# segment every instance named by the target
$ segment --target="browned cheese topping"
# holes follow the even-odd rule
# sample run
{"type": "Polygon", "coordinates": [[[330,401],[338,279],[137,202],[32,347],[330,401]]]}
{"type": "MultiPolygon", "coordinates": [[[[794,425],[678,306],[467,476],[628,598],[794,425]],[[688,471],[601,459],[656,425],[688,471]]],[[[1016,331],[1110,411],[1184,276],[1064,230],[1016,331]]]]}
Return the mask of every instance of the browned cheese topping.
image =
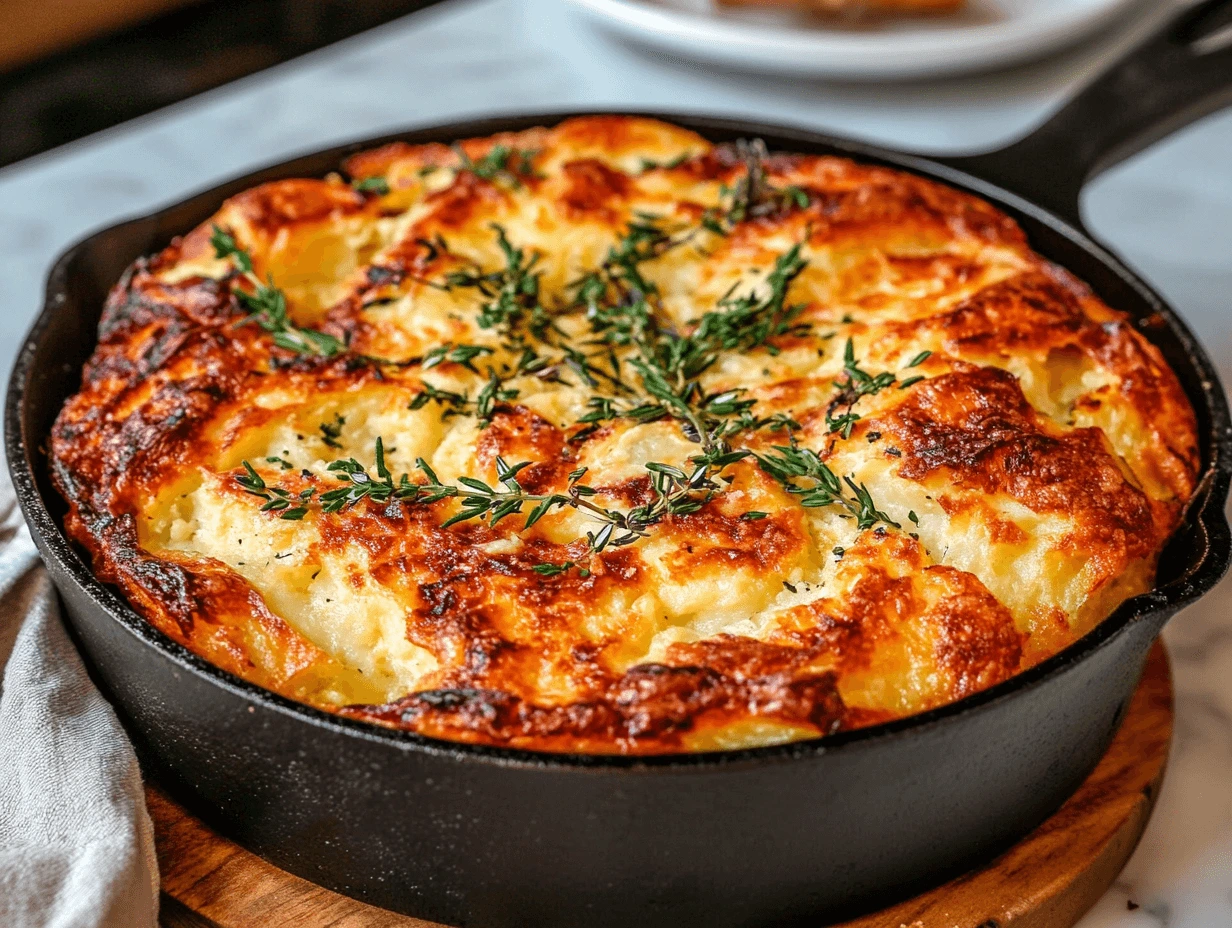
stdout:
{"type": "Polygon", "coordinates": [[[990,687],[1064,648],[1153,582],[1156,559],[1194,489],[1198,458],[1194,412],[1159,352],[1080,281],[1033,253],[1014,221],[982,200],[910,174],[835,157],[770,154],[756,141],[718,146],[671,124],[607,115],[447,146],[394,144],[350,157],[337,176],[266,183],[229,199],[210,221],[128,270],[110,294],[80,392],[64,406],[51,439],[54,478],[70,505],[67,529],[144,618],[218,667],[297,701],[438,738],[553,751],[651,753],[739,748],[807,738],[915,714],[990,687]]]}

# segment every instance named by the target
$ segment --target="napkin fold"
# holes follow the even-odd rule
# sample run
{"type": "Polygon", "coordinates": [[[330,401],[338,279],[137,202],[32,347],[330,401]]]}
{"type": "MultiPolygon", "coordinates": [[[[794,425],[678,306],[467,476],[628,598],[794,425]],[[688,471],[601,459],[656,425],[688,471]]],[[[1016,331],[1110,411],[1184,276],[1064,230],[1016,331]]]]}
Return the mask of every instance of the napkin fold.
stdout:
{"type": "Polygon", "coordinates": [[[0,728],[0,926],[7,928],[154,928],[157,922],[159,883],[152,825],[145,806],[141,777],[135,754],[113,711],[91,681],[61,619],[58,599],[19,511],[7,472],[0,464],[0,728]]]}

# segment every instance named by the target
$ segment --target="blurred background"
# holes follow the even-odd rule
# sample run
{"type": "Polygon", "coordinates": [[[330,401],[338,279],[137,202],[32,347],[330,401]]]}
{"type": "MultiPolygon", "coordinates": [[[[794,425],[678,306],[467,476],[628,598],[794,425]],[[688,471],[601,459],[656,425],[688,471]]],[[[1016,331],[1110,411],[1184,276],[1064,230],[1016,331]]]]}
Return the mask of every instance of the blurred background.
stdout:
{"type": "Polygon", "coordinates": [[[432,0],[51,0],[4,0],[5,28],[0,33],[0,167],[163,107],[372,28],[429,5],[432,0]]]}

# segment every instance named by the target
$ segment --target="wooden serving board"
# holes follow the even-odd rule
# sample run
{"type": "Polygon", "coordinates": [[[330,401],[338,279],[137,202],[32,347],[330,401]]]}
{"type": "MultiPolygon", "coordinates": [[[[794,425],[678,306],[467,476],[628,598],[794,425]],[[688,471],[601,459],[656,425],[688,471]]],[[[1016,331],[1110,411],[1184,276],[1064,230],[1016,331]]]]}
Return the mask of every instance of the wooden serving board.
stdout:
{"type": "MultiPolygon", "coordinates": [[[[982,868],[908,901],[835,928],[1070,928],[1102,896],[1128,860],[1148,821],[1164,774],[1173,728],[1172,685],[1167,655],[1161,643],[1156,643],[1121,730],[1097,768],[1061,809],[1012,849],[982,868]]],[[[154,824],[163,891],[161,921],[164,928],[402,928],[441,928],[433,924],[371,907],[288,874],[211,831],[157,788],[149,785],[146,795],[154,824]]]]}

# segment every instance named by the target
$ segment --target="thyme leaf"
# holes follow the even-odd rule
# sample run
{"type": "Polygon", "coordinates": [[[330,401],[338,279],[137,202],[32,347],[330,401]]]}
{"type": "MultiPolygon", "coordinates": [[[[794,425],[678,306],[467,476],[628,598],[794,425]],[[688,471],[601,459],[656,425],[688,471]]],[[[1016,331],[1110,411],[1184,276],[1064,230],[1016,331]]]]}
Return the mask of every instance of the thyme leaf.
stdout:
{"type": "Polygon", "coordinates": [[[352,186],[356,191],[374,194],[380,196],[388,195],[391,191],[385,176],[374,176],[365,179],[353,181],[352,186]]]}
{"type": "Polygon", "coordinates": [[[460,145],[455,144],[453,148],[459,159],[461,170],[467,171],[477,177],[491,181],[502,181],[514,189],[521,189],[524,179],[540,177],[533,167],[533,158],[538,154],[538,150],[524,149],[512,149],[502,144],[496,144],[479,160],[472,159],[460,145]]]}
{"type": "Polygon", "coordinates": [[[446,416],[459,414],[467,409],[469,402],[466,395],[455,392],[442,390],[435,387],[428,383],[422,382],[420,391],[407,407],[412,411],[421,409],[431,402],[450,407],[444,414],[446,416]]]}
{"type": "Polygon", "coordinates": [[[232,288],[232,293],[240,307],[247,312],[247,317],[238,324],[256,323],[265,331],[270,333],[275,344],[289,351],[331,357],[343,351],[346,347],[340,340],[324,332],[295,326],[288,315],[285,294],[274,285],[272,278],[263,281],[254,273],[251,255],[238,245],[232,233],[214,223],[210,240],[217,259],[231,259],[252,290],[248,291],[232,288]]]}
{"type": "Polygon", "coordinates": [[[540,272],[536,271],[541,255],[537,252],[528,257],[524,249],[512,246],[503,227],[492,223],[506,266],[495,271],[485,272],[477,267],[450,272],[446,276],[445,285],[450,288],[475,288],[485,299],[477,318],[478,325],[485,329],[496,329],[511,334],[525,320],[532,334],[541,339],[551,324],[551,320],[539,300],[540,272]]]}
{"type": "Polygon", "coordinates": [[[423,355],[422,362],[422,369],[427,370],[446,362],[456,363],[474,372],[479,373],[473,362],[476,358],[493,354],[494,348],[479,345],[446,343],[430,350],[423,355]]]}
{"type": "Polygon", "coordinates": [[[308,504],[315,492],[314,488],[305,489],[296,495],[282,487],[269,486],[248,461],[241,462],[245,472],[234,477],[235,481],[245,492],[263,499],[265,503],[259,508],[264,512],[278,512],[281,519],[295,522],[301,519],[308,513],[308,504]]]}
{"type": "Polygon", "coordinates": [[[805,189],[795,186],[780,188],[770,183],[767,177],[769,152],[761,139],[739,139],[734,146],[735,155],[744,163],[745,173],[734,185],[721,189],[722,204],[718,209],[709,211],[703,219],[703,225],[715,234],[726,235],[737,225],[748,220],[780,213],[793,208],[803,209],[811,205],[811,197],[805,189]]]}
{"type": "Polygon", "coordinates": [[[859,529],[865,530],[881,521],[898,529],[902,526],[876,507],[869,492],[864,484],[857,484],[850,475],[840,480],[816,452],[800,446],[775,446],[775,453],[755,456],[762,470],[779,482],[788,492],[799,496],[801,505],[811,508],[816,508],[837,505],[856,518],[859,529]],[[845,488],[850,489],[850,496],[845,493],[845,488]]]}
{"type": "Polygon", "coordinates": [[[564,573],[577,565],[572,561],[566,561],[560,564],[550,563],[542,563],[535,565],[531,568],[534,572],[543,576],[555,576],[564,573]]]}
{"type": "Polygon", "coordinates": [[[643,172],[656,169],[673,169],[680,166],[690,159],[694,154],[690,151],[684,151],[667,161],[661,162],[650,159],[642,158],[640,164],[640,171],[643,172]]]}
{"type": "Polygon", "coordinates": [[[329,447],[339,449],[343,447],[340,440],[342,429],[346,422],[345,417],[340,414],[336,413],[333,421],[320,423],[318,427],[322,437],[322,441],[329,447]]]}
{"type": "Polygon", "coordinates": [[[827,409],[826,420],[830,434],[840,433],[843,439],[850,438],[854,425],[862,418],[852,410],[862,397],[875,394],[897,382],[896,375],[891,372],[881,372],[874,375],[862,369],[855,357],[853,340],[849,337],[846,342],[844,354],[844,380],[837,381],[833,384],[840,391],[827,409]]]}
{"type": "Polygon", "coordinates": [[[489,379],[476,396],[475,405],[475,411],[481,428],[486,427],[490,423],[498,405],[505,403],[517,398],[519,394],[518,390],[506,387],[503,379],[493,370],[489,372],[489,379]]]}

